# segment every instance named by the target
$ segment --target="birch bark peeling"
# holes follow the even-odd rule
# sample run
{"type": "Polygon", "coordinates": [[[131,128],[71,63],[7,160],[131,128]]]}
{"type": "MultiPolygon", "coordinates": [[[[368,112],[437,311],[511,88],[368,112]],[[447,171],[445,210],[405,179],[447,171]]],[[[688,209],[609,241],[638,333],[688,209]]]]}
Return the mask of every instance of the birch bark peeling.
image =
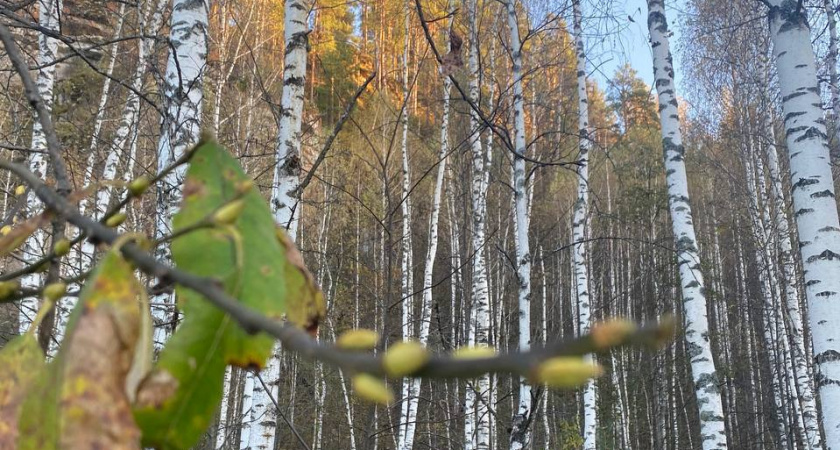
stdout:
{"type": "Polygon", "coordinates": [[[700,260],[689,197],[688,184],[684,160],[685,155],[680,128],[678,104],[671,53],[668,38],[670,34],[665,15],[664,0],[648,0],[648,25],[653,56],[655,86],[658,94],[659,110],[668,193],[668,201],[676,247],[684,309],[685,335],[699,413],[701,441],[703,450],[721,450],[727,448],[722,403],[718,385],[718,377],[712,355],[703,278],[700,268],[700,260]]]}

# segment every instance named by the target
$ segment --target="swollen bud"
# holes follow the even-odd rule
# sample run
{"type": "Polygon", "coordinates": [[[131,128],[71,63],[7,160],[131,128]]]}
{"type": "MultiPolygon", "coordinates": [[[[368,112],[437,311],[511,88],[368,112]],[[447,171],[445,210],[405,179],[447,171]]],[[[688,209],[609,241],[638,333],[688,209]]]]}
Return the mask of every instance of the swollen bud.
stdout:
{"type": "Polygon", "coordinates": [[[106,220],[105,225],[109,227],[116,227],[122,224],[126,220],[127,216],[125,213],[117,213],[110,217],[106,220]]]}
{"type": "Polygon", "coordinates": [[[382,404],[386,405],[394,401],[394,395],[383,381],[369,374],[361,373],[352,377],[352,386],[355,394],[361,398],[371,402],[382,404]]]}
{"type": "Polygon", "coordinates": [[[229,225],[235,222],[241,214],[244,208],[245,204],[244,200],[238,199],[224,205],[213,214],[212,221],[216,224],[229,225]]]}
{"type": "Polygon", "coordinates": [[[53,251],[57,257],[63,256],[69,253],[71,245],[70,241],[66,239],[62,238],[55,242],[53,246],[53,251]]]}
{"type": "Polygon", "coordinates": [[[470,346],[460,347],[455,350],[452,355],[454,359],[461,359],[465,360],[491,358],[496,356],[496,351],[493,347],[481,345],[479,346],[470,346]]]}
{"type": "Polygon", "coordinates": [[[427,362],[429,358],[429,354],[425,347],[415,341],[403,341],[392,345],[386,352],[383,357],[383,367],[385,371],[389,376],[398,378],[410,375],[421,369],[427,362]]]}
{"type": "Polygon", "coordinates": [[[150,181],[148,177],[144,176],[140,176],[132,181],[128,185],[128,189],[132,196],[137,197],[141,196],[148,188],[150,185],[150,181]]]}
{"type": "Polygon", "coordinates": [[[20,196],[24,194],[26,191],[26,187],[23,185],[18,185],[15,189],[15,194],[16,196],[20,196]]]}
{"type": "Polygon", "coordinates": [[[45,286],[42,292],[45,299],[49,300],[54,302],[59,300],[66,293],[67,285],[61,282],[56,282],[45,286]]]}
{"type": "Polygon", "coordinates": [[[554,357],[543,362],[537,367],[534,377],[537,382],[546,384],[548,387],[559,388],[574,388],[583,385],[591,378],[599,376],[603,373],[602,367],[594,362],[586,361],[579,357],[554,357]]]}
{"type": "Polygon", "coordinates": [[[375,331],[367,329],[354,329],[345,332],[339,336],[336,342],[336,347],[347,350],[361,351],[373,349],[379,340],[379,335],[375,331]]]}
{"type": "Polygon", "coordinates": [[[637,330],[637,326],[632,322],[626,319],[617,318],[595,324],[592,329],[590,334],[597,349],[602,350],[613,347],[622,343],[626,337],[637,330]]]}
{"type": "Polygon", "coordinates": [[[16,292],[20,287],[19,281],[5,281],[0,283],[0,300],[4,300],[16,292]]]}

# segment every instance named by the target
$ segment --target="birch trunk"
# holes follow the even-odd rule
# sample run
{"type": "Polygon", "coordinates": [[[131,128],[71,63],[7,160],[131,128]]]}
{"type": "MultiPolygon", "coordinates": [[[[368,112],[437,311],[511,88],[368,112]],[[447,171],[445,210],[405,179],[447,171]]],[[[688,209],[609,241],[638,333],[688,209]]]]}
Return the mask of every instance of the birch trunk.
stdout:
{"type": "MultiPolygon", "coordinates": [[[[513,105],[514,147],[513,176],[516,264],[518,283],[518,321],[519,327],[518,348],[521,352],[530,349],[531,339],[530,319],[531,287],[530,273],[531,269],[531,257],[528,238],[529,223],[527,186],[524,155],[527,148],[526,145],[523,90],[522,85],[522,45],[520,38],[514,0],[507,0],[505,4],[510,34],[513,86],[513,105]]],[[[510,450],[522,450],[529,444],[530,438],[528,427],[532,413],[532,400],[531,387],[524,378],[519,378],[519,400],[516,412],[512,419],[510,441],[510,450]]]]}
{"type": "MultiPolygon", "coordinates": [[[[58,41],[39,32],[37,63],[39,67],[36,83],[38,92],[48,110],[52,110],[56,65],[52,63],[57,58],[58,41]]],[[[32,136],[28,160],[29,170],[45,181],[48,169],[47,165],[46,138],[39,120],[35,118],[32,128],[32,136]]],[[[38,0],[39,14],[38,22],[41,27],[58,32],[61,4],[60,0],[38,0]]],[[[38,229],[25,241],[23,259],[25,264],[29,265],[37,261],[43,256],[48,234],[43,229],[38,229]]],[[[21,334],[28,329],[37,311],[39,302],[35,297],[20,300],[19,327],[21,334]]],[[[22,287],[37,289],[42,285],[44,276],[40,271],[24,276],[21,281],[22,287]]],[[[41,204],[31,188],[26,198],[26,214],[31,215],[37,212],[41,204]]]]}
{"type": "MultiPolygon", "coordinates": [[[[271,202],[276,223],[285,228],[292,241],[296,241],[299,219],[298,203],[300,196],[298,190],[301,165],[301,132],[305,90],[306,71],[307,67],[308,29],[307,19],[313,4],[313,0],[287,0],[284,5],[284,37],[285,49],[282,93],[274,175],[271,193],[271,202]]],[[[273,353],[261,375],[269,390],[257,389],[253,390],[253,417],[261,418],[254,425],[249,446],[254,449],[273,449],[276,426],[276,412],[271,401],[272,397],[277,398],[277,387],[280,375],[281,357],[280,343],[274,345],[273,353]]]]}
{"type": "MultiPolygon", "coordinates": [[[[157,169],[160,173],[180,158],[199,138],[203,96],[203,77],[206,67],[208,15],[206,3],[202,0],[173,0],[170,30],[171,51],[168,58],[166,73],[163,80],[164,114],[157,152],[157,169]]],[[[181,202],[182,194],[181,190],[187,166],[181,165],[162,178],[157,187],[155,238],[160,239],[169,234],[172,215],[181,202]]],[[[171,316],[165,311],[155,310],[152,315],[156,325],[154,340],[159,344],[165,341],[173,326],[162,326],[178,315],[171,316]]],[[[170,261],[169,246],[161,245],[156,248],[155,255],[159,260],[170,261]]],[[[172,304],[174,299],[172,294],[165,293],[154,296],[151,301],[158,304],[172,304]]]]}
{"type": "MultiPolygon", "coordinates": [[[[481,120],[477,113],[471,109],[470,114],[470,131],[469,142],[472,154],[472,174],[471,189],[472,211],[470,229],[473,257],[472,300],[468,338],[468,345],[489,345],[490,317],[489,305],[488,276],[485,257],[486,205],[484,199],[486,191],[487,158],[482,148],[480,132],[482,127],[481,120]]],[[[486,374],[477,379],[467,387],[465,402],[465,450],[485,450],[490,448],[490,416],[488,408],[490,380],[490,376],[486,374]]],[[[476,19],[476,0],[467,0],[467,6],[469,22],[470,46],[468,59],[470,100],[478,106],[480,97],[478,30],[476,19]]]]}
{"type": "MultiPolygon", "coordinates": [[[[573,250],[573,268],[576,290],[576,303],[578,310],[578,334],[583,335],[588,334],[591,324],[591,314],[589,276],[589,270],[587,258],[587,243],[589,215],[589,153],[592,146],[588,107],[588,97],[586,89],[586,61],[585,50],[582,34],[582,18],[580,0],[573,0],[574,32],[576,51],[578,104],[578,124],[579,140],[577,197],[574,207],[572,230],[572,240],[575,244],[573,250]]],[[[582,432],[584,441],[583,446],[584,450],[596,450],[596,436],[598,423],[596,409],[596,386],[594,380],[589,380],[584,387],[583,396],[584,422],[582,432]]],[[[592,354],[585,357],[591,360],[592,354]]]]}
{"type": "MultiPolygon", "coordinates": [[[[401,251],[401,303],[402,322],[401,331],[403,340],[413,339],[414,333],[413,256],[411,222],[412,224],[411,189],[411,179],[409,161],[408,134],[409,125],[408,117],[409,113],[408,104],[411,93],[409,74],[410,40],[410,5],[406,5],[405,22],[402,72],[403,92],[403,100],[402,107],[399,113],[402,127],[401,156],[402,165],[401,169],[402,179],[401,192],[402,234],[400,239],[401,251]]],[[[410,427],[413,436],[415,426],[418,402],[416,396],[412,397],[412,393],[419,389],[419,385],[414,378],[408,378],[402,381],[402,400],[399,421],[397,448],[405,449],[404,444],[408,444],[407,435],[410,427]]]]}
{"type": "Polygon", "coordinates": [[[789,154],[794,211],[799,237],[801,258],[804,270],[805,290],[809,313],[817,382],[825,435],[825,448],[831,449],[840,448],[840,309],[837,304],[840,284],[840,231],[824,123],[817,81],[815,57],[810,39],[810,31],[804,9],[792,1],[771,0],[769,18],[784,115],[786,137],[789,154]]]}
{"type": "MultiPolygon", "coordinates": [[[[441,128],[441,145],[430,216],[429,241],[424,270],[423,284],[418,338],[419,342],[424,345],[428,343],[431,321],[432,293],[432,279],[439,238],[439,220],[442,194],[444,187],[444,177],[446,170],[447,156],[449,152],[449,113],[451,80],[447,77],[443,77],[443,110],[441,128]]],[[[405,432],[400,434],[401,439],[397,448],[409,450],[413,448],[416,425],[416,418],[421,385],[420,380],[413,380],[409,386],[407,402],[408,413],[405,424],[405,432]]]]}
{"type": "Polygon", "coordinates": [[[712,355],[703,278],[700,269],[699,253],[689,201],[688,185],[684,161],[685,150],[682,144],[676,88],[674,84],[672,61],[668,38],[669,34],[663,0],[648,0],[648,24],[653,55],[654,75],[658,97],[669,205],[678,260],[683,299],[685,334],[699,412],[701,441],[703,450],[726,449],[727,445],[721,398],[718,386],[718,377],[712,355]]]}
{"type": "MultiPolygon", "coordinates": [[[[817,450],[822,448],[822,439],[819,427],[815,391],[807,356],[808,352],[804,341],[804,327],[800,305],[799,280],[796,270],[790,233],[790,226],[787,214],[787,199],[783,189],[783,184],[775,138],[769,113],[764,116],[766,139],[765,149],[767,154],[769,181],[775,205],[773,220],[778,236],[779,260],[781,267],[781,277],[785,294],[785,308],[788,318],[788,336],[791,342],[793,367],[795,375],[806,438],[805,444],[807,449],[817,450]]],[[[764,110],[770,111],[769,107],[764,110]]]]}
{"type": "Polygon", "coordinates": [[[840,129],[840,78],[837,71],[838,43],[836,16],[835,8],[833,4],[833,0],[823,0],[823,5],[826,15],[829,40],[829,45],[825,63],[827,67],[829,75],[829,85],[831,109],[833,116],[831,123],[833,126],[832,133],[828,138],[840,139],[838,132],[840,129]]]}

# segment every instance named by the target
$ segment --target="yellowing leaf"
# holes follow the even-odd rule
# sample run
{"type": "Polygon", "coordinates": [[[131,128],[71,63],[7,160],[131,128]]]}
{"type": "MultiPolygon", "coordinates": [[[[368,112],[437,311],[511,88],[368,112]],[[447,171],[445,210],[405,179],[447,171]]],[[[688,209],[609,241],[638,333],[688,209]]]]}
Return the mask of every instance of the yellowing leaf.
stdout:
{"type": "Polygon", "coordinates": [[[39,215],[30,218],[22,223],[11,229],[0,237],[0,257],[8,255],[24,244],[27,238],[35,232],[46,220],[43,215],[39,215]]]}
{"type": "Polygon", "coordinates": [[[141,313],[139,299],[142,288],[133,276],[133,268],[123,260],[116,250],[112,250],[104,258],[84,288],[79,301],[72,315],[65,339],[58,354],[26,399],[21,416],[19,449],[140,449],[140,431],[133,418],[126,388],[126,378],[131,368],[140,333],[141,313]]]}
{"type": "Polygon", "coordinates": [[[285,250],[287,261],[285,268],[286,280],[289,286],[290,295],[287,301],[287,309],[286,316],[289,321],[309,332],[311,336],[316,336],[319,324],[326,314],[326,306],[322,292],[315,282],[314,278],[305,265],[302,256],[291,240],[282,229],[278,227],[275,234],[285,250]]]}
{"type": "Polygon", "coordinates": [[[44,356],[34,336],[28,333],[16,337],[5,345],[0,352],[0,449],[8,449],[15,448],[18,436],[18,421],[23,401],[30,388],[44,369],[45,365],[44,356]]]}
{"type": "MultiPolygon", "coordinates": [[[[182,208],[173,220],[175,230],[192,230],[172,242],[173,259],[181,270],[212,279],[230,295],[249,307],[271,318],[282,320],[287,306],[302,302],[323,313],[323,298],[300,261],[295,249],[284,245],[276,237],[274,220],[268,205],[232,156],[215,142],[205,142],[194,152],[185,182],[182,208]],[[210,217],[216,226],[193,229],[196,224],[205,223],[210,217]]],[[[160,448],[189,449],[198,441],[214,418],[222,394],[223,378],[226,364],[247,368],[263,368],[275,341],[264,333],[253,335],[247,333],[227,315],[196,293],[178,285],[178,305],[184,314],[184,320],[161,353],[157,366],[140,386],[135,415],[143,431],[144,444],[160,448]]]]}

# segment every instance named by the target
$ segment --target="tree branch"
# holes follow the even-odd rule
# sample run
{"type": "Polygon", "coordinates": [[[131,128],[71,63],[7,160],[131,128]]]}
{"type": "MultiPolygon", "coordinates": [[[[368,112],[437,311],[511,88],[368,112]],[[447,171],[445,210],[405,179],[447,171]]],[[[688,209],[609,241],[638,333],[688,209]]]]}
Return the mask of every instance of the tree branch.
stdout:
{"type": "MultiPolygon", "coordinates": [[[[264,332],[280,340],[284,347],[307,358],[321,361],[350,372],[363,372],[381,376],[385,375],[381,357],[373,354],[351,352],[314,340],[303,330],[293,325],[273,320],[247,307],[221,289],[210,279],[179,270],[159,261],[131,242],[120,247],[122,254],[142,271],[150,275],[177,283],[202,295],[212,304],[229,315],[248,333],[264,332]]],[[[430,378],[471,378],[486,373],[511,373],[529,377],[536,365],[548,358],[556,356],[569,356],[603,352],[618,346],[631,345],[657,345],[668,339],[673,332],[674,324],[670,319],[662,322],[649,324],[625,336],[609,347],[598,346],[592,336],[561,340],[541,347],[537,345],[528,351],[507,353],[488,358],[465,360],[442,355],[432,355],[426,365],[414,375],[430,378]]],[[[75,207],[26,168],[18,164],[0,158],[0,167],[11,171],[32,187],[33,191],[46,205],[91,236],[111,245],[122,237],[115,230],[80,214],[75,207]]]]}

